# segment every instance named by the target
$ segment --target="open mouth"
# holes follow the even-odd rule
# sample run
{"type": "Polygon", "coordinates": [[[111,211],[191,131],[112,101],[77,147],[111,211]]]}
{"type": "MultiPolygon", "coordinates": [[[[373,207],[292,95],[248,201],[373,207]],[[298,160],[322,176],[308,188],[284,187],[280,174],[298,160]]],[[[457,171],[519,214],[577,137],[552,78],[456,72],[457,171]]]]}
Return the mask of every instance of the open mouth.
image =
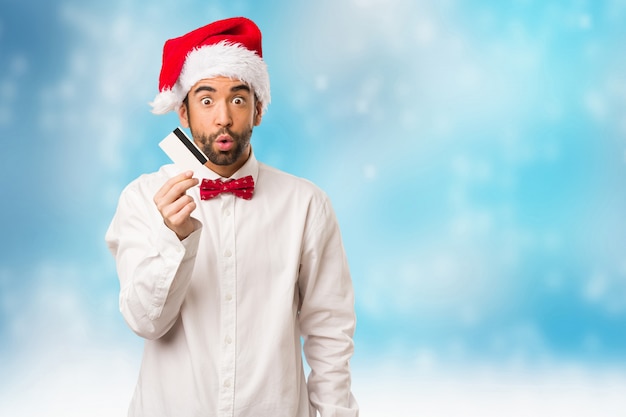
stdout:
{"type": "Polygon", "coordinates": [[[233,139],[230,136],[226,135],[220,135],[216,140],[215,142],[217,146],[220,151],[227,151],[231,149],[233,147],[234,143],[233,139]]]}

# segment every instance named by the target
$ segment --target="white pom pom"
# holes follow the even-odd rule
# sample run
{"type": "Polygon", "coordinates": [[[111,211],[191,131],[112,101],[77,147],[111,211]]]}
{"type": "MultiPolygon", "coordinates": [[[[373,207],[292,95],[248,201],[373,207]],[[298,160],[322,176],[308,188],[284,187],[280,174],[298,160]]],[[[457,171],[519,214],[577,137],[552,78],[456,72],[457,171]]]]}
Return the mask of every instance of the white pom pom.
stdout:
{"type": "Polygon", "coordinates": [[[180,105],[180,101],[175,93],[171,90],[164,90],[157,94],[153,102],[149,103],[152,107],[152,113],[157,114],[164,114],[170,111],[176,110],[179,105],[180,105]]]}

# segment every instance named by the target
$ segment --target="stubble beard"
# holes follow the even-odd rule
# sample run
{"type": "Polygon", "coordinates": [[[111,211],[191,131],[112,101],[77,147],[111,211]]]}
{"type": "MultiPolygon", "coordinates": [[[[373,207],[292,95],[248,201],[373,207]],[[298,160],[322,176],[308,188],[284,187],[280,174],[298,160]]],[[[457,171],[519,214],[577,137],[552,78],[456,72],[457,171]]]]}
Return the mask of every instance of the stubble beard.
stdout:
{"type": "Polygon", "coordinates": [[[208,159],[212,164],[223,166],[230,165],[236,162],[248,148],[248,147],[252,133],[252,127],[241,133],[236,133],[226,128],[225,128],[212,135],[200,134],[196,135],[192,130],[192,135],[196,141],[200,143],[201,149],[208,159]],[[214,143],[219,136],[225,134],[229,135],[233,140],[233,147],[227,151],[223,151],[215,150],[214,143]]]}

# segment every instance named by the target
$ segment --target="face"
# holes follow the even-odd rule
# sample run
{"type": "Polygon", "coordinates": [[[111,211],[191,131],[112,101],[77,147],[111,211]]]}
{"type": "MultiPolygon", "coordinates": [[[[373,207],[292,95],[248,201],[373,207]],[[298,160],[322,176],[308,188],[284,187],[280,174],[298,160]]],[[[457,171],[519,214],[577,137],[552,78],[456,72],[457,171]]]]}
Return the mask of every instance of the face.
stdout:
{"type": "Polygon", "coordinates": [[[187,97],[186,103],[181,106],[178,113],[182,125],[190,129],[195,142],[208,158],[207,166],[221,176],[228,177],[237,171],[248,159],[250,152],[250,143],[253,127],[260,124],[262,104],[254,98],[254,93],[248,85],[238,80],[234,80],[224,77],[199,80],[190,90],[187,97]]]}

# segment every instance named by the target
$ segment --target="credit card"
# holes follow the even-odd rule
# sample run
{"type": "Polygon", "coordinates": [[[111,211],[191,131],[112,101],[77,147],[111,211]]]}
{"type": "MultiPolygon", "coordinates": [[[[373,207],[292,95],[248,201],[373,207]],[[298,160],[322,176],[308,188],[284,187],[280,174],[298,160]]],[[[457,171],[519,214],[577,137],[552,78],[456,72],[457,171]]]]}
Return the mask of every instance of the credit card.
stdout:
{"type": "Polygon", "coordinates": [[[195,170],[206,163],[208,159],[195,144],[180,128],[177,128],[162,140],[159,144],[160,147],[174,163],[184,170],[195,170]]]}

